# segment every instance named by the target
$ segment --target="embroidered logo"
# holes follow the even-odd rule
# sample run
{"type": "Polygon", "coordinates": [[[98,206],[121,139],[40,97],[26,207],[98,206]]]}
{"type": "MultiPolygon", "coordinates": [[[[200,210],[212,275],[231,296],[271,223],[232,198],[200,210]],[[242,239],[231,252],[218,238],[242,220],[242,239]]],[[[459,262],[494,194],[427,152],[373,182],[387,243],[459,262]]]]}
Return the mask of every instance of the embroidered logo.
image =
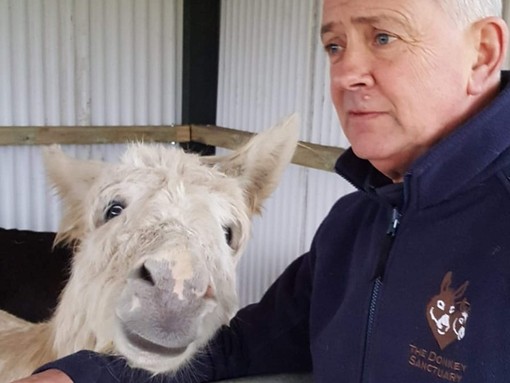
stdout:
{"type": "Polygon", "coordinates": [[[454,341],[462,340],[465,336],[466,326],[470,310],[470,305],[464,296],[469,283],[468,281],[464,282],[458,289],[451,288],[452,272],[448,272],[444,277],[441,284],[439,293],[431,299],[427,306],[426,314],[428,323],[439,346],[442,350],[454,341]]]}

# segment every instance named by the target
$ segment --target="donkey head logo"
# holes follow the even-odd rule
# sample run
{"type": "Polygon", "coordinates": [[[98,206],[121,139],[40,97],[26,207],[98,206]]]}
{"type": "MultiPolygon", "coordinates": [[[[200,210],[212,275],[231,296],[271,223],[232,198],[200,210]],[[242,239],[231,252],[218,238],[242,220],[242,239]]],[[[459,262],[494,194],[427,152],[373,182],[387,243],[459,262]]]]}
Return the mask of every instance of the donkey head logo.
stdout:
{"type": "Polygon", "coordinates": [[[444,277],[442,281],[439,294],[433,297],[428,304],[426,314],[428,322],[433,334],[441,349],[443,349],[454,341],[463,339],[470,309],[470,305],[464,296],[469,283],[468,281],[464,282],[459,288],[455,289],[451,288],[452,272],[448,272],[444,277]]]}

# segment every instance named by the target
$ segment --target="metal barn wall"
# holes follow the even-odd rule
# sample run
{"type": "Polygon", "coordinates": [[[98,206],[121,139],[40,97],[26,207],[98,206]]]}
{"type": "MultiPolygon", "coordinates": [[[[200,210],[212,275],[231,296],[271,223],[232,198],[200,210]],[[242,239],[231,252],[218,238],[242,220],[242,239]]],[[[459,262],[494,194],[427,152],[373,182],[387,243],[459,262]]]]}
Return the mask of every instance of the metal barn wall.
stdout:
{"type": "MultiPolygon", "coordinates": [[[[0,0],[0,126],[51,125],[128,125],[169,124],[179,122],[181,106],[182,18],[182,0],[0,0]]],[[[0,147],[0,227],[37,230],[57,230],[59,207],[45,184],[39,147],[0,147]]],[[[91,146],[69,146],[64,150],[81,158],[100,158],[114,161],[123,150],[125,145],[95,145],[91,146]]]]}
{"type": "MultiPolygon", "coordinates": [[[[181,106],[182,0],[0,0],[0,125],[150,125],[179,123],[181,106]]],[[[254,1],[222,0],[218,111],[218,125],[258,132],[296,110],[301,116],[301,139],[321,144],[347,146],[329,101],[326,60],[318,41],[320,10],[319,0],[260,0],[254,1]]],[[[239,266],[240,299],[242,304],[255,301],[286,265],[308,248],[316,228],[334,201],[351,188],[335,174],[290,165],[281,185],[268,202],[262,217],[255,219],[251,244],[239,266]]],[[[39,147],[0,147],[0,227],[44,231],[57,229],[59,208],[44,180],[39,147]]],[[[81,158],[117,159],[124,145],[66,146],[66,151],[81,158]]]]}
{"type": "MultiPolygon", "coordinates": [[[[222,7],[218,109],[218,125],[256,132],[264,130],[289,114],[298,112],[301,119],[301,139],[331,146],[346,146],[347,142],[343,136],[329,98],[329,89],[326,58],[320,44],[319,34],[320,18],[320,0],[260,0],[254,1],[222,0],[222,7]]],[[[278,189],[266,204],[262,217],[255,219],[248,251],[240,261],[238,286],[242,303],[257,301],[269,285],[293,259],[308,249],[315,231],[335,200],[353,189],[336,174],[290,165],[278,189]]]]}

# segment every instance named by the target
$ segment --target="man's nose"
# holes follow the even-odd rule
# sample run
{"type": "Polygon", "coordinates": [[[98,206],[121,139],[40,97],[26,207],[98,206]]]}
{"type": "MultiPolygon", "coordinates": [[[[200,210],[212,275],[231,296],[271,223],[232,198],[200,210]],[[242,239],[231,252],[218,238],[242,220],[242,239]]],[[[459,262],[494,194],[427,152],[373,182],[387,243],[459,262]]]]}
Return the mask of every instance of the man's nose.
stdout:
{"type": "Polygon", "coordinates": [[[374,85],[374,79],[372,73],[372,61],[369,53],[362,49],[356,49],[347,47],[336,61],[334,59],[330,64],[331,80],[333,88],[354,91],[363,89],[374,85]]]}

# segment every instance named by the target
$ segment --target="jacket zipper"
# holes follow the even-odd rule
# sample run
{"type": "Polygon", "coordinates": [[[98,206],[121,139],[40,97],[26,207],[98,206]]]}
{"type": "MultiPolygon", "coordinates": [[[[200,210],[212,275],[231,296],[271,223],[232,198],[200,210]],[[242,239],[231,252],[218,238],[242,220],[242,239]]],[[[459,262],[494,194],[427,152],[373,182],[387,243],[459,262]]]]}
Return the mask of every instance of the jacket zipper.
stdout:
{"type": "Polygon", "coordinates": [[[388,229],[386,233],[387,235],[386,240],[383,246],[383,250],[378,261],[374,277],[374,282],[371,293],[366,333],[362,366],[362,374],[361,383],[368,383],[367,363],[367,358],[375,319],[375,315],[379,296],[382,288],[386,264],[393,244],[400,221],[401,215],[395,206],[392,211],[392,215],[388,229]]]}

